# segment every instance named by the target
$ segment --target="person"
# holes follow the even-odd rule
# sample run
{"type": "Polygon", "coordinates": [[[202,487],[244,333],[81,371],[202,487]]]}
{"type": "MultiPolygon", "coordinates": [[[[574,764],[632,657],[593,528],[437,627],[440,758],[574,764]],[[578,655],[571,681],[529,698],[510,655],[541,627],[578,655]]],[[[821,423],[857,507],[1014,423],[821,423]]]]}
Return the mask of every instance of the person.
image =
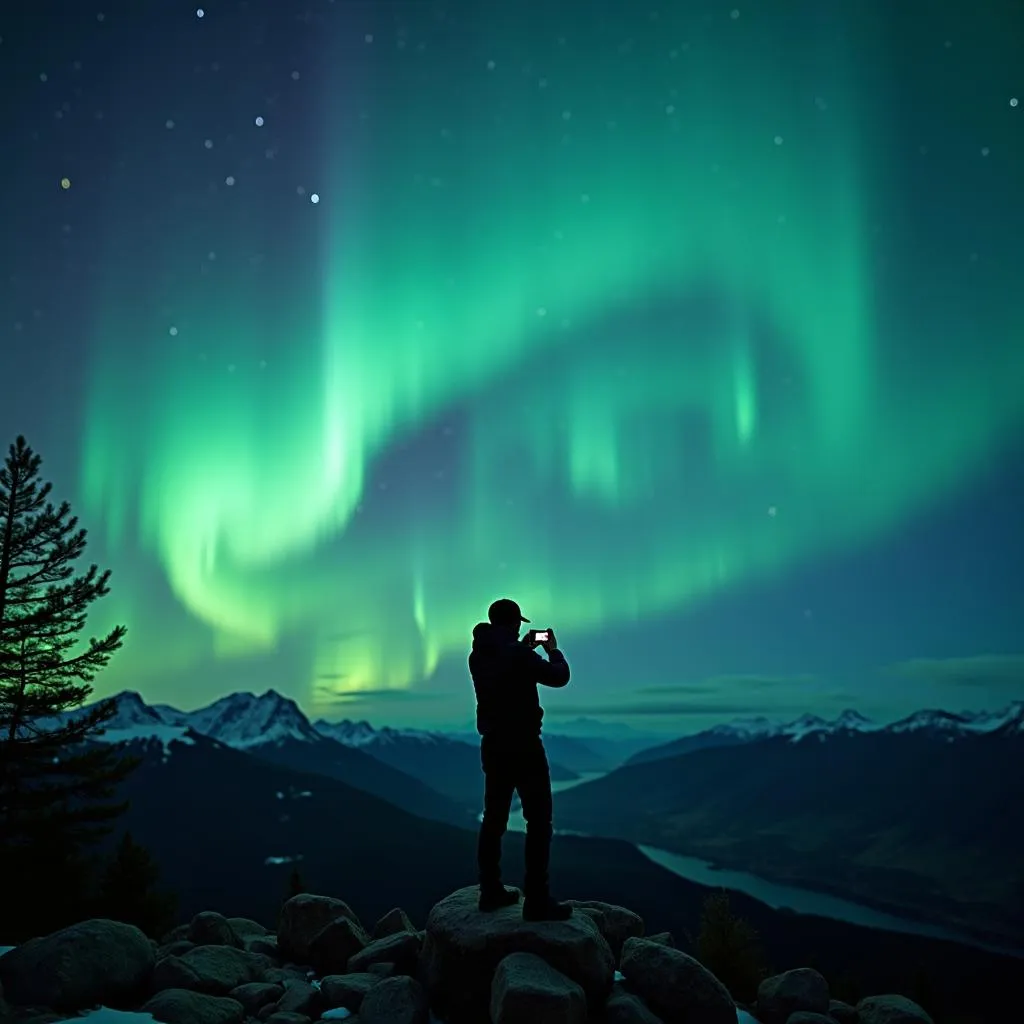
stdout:
{"type": "Polygon", "coordinates": [[[518,790],[526,823],[525,868],[522,915],[525,920],[566,920],[572,915],[572,905],[554,900],[549,889],[549,864],[552,833],[552,796],[549,766],[541,737],[542,710],[536,684],[564,688],[570,677],[569,667],[552,630],[547,630],[547,639],[538,641],[532,628],[521,641],[521,623],[531,621],[522,615],[518,603],[505,597],[490,604],[487,621],[474,626],[472,650],[468,660],[477,702],[477,729],[481,737],[481,763],[485,779],[484,809],[478,838],[479,910],[491,911],[517,903],[520,893],[501,884],[501,839],[506,832],[513,794],[518,790]],[[548,661],[535,652],[538,643],[548,653],[548,661]]]}

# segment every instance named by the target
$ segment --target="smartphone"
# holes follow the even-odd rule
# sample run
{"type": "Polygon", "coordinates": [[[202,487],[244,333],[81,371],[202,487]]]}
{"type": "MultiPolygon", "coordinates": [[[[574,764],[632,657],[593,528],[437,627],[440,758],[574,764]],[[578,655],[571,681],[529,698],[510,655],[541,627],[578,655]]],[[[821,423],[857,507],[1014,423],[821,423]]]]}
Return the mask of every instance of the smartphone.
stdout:
{"type": "Polygon", "coordinates": [[[549,640],[549,631],[545,630],[537,630],[534,634],[534,639],[538,642],[545,642],[549,640]]]}

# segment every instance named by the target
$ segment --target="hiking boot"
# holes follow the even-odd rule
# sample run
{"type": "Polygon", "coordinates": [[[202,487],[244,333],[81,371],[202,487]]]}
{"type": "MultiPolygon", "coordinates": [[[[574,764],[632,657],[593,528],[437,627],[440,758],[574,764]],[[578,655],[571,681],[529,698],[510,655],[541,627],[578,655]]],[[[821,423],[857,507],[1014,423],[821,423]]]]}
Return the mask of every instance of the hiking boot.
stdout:
{"type": "Polygon", "coordinates": [[[497,888],[481,887],[478,903],[478,909],[482,912],[489,912],[518,903],[520,896],[519,891],[502,886],[497,888]]]}
{"type": "Polygon", "coordinates": [[[572,906],[567,902],[560,902],[549,896],[545,898],[533,899],[528,898],[524,900],[522,915],[524,920],[531,921],[564,921],[571,917],[573,910],[572,906]]]}

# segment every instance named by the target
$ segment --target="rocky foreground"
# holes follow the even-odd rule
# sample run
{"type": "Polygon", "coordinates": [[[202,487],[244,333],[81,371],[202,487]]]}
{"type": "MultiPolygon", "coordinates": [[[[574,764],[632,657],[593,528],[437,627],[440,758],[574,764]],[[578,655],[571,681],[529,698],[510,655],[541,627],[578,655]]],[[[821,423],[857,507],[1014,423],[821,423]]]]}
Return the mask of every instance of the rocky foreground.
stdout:
{"type": "MultiPolygon", "coordinates": [[[[577,912],[566,922],[524,923],[519,904],[485,915],[476,910],[478,888],[460,888],[434,906],[423,930],[417,930],[400,908],[388,912],[368,932],[343,900],[305,893],[285,902],[276,934],[254,921],[204,911],[156,943],[132,925],[104,919],[89,920],[27,942],[0,957],[0,1020],[29,1024],[51,1024],[100,1006],[146,1012],[162,1024],[297,1024],[344,1019],[353,1024],[427,1024],[431,1017],[453,1024],[584,1024],[737,1024],[737,1007],[723,984],[695,959],[676,949],[668,932],[645,937],[642,918],[623,907],[597,902],[573,902],[577,912]]],[[[763,1024],[933,1024],[923,1008],[898,994],[864,998],[856,1007],[831,999],[826,979],[810,968],[798,968],[762,981],[756,1005],[742,1008],[763,1024]]]]}

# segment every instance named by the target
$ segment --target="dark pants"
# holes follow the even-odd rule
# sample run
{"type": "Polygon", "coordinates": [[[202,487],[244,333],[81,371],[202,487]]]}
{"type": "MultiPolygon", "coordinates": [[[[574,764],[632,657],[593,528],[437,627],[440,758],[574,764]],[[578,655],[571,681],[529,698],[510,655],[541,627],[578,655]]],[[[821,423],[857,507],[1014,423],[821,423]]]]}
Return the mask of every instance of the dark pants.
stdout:
{"type": "Polygon", "coordinates": [[[518,790],[526,823],[524,898],[543,900],[549,895],[548,871],[552,833],[552,799],[549,766],[540,736],[511,738],[487,735],[481,741],[481,761],[485,779],[484,811],[478,841],[479,880],[482,889],[501,886],[501,842],[507,827],[513,794],[518,790]]]}

